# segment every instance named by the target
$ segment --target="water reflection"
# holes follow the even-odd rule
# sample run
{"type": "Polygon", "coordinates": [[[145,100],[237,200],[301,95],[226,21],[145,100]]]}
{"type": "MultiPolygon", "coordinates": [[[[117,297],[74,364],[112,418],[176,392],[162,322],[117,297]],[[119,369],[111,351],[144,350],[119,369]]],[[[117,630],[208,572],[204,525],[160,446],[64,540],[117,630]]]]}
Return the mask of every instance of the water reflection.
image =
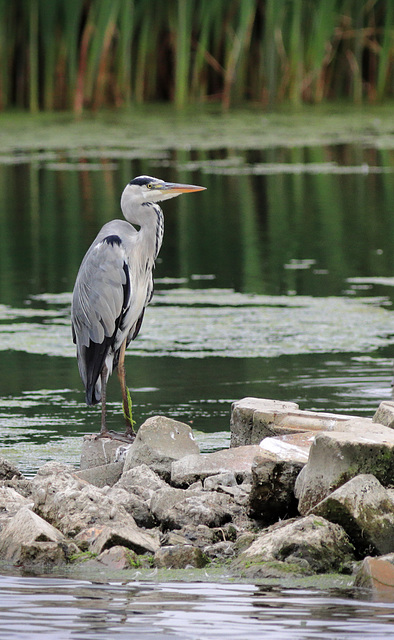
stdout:
{"type": "Polygon", "coordinates": [[[34,293],[70,291],[81,259],[100,226],[111,218],[120,217],[119,198],[124,186],[132,176],[144,173],[157,173],[164,179],[200,182],[208,188],[199,199],[167,202],[165,208],[166,232],[156,276],[190,279],[193,274],[214,274],[218,288],[229,287],[238,291],[271,294],[333,295],[342,294],[345,277],[390,275],[394,272],[393,257],[394,223],[392,212],[394,185],[392,178],[393,151],[339,146],[255,151],[230,150],[219,152],[197,151],[170,151],[164,161],[156,158],[131,159],[118,152],[118,157],[93,157],[89,154],[58,153],[56,166],[52,156],[33,157],[30,163],[24,155],[20,164],[0,164],[0,293],[2,302],[17,305],[34,293]],[[312,261],[310,269],[289,269],[285,267],[295,261],[312,261]],[[260,166],[276,167],[275,175],[257,175],[253,172],[260,166]],[[286,172],[285,167],[301,167],[297,173],[286,172]],[[348,169],[342,175],[329,167],[348,169]],[[313,173],[306,169],[311,166],[321,168],[313,173]]]}
{"type": "Polygon", "coordinates": [[[365,638],[382,639],[392,637],[394,629],[392,604],[374,603],[359,599],[361,595],[345,591],[321,592],[305,589],[299,590],[241,584],[195,583],[179,583],[131,582],[124,584],[118,582],[99,584],[76,580],[2,577],[2,590],[0,640],[7,640],[14,635],[20,640],[31,640],[42,636],[86,639],[113,636],[122,639],[137,637],[145,640],[179,638],[186,640],[222,638],[226,637],[231,639],[267,637],[280,640],[290,637],[303,639],[339,637],[343,640],[365,638]]]}

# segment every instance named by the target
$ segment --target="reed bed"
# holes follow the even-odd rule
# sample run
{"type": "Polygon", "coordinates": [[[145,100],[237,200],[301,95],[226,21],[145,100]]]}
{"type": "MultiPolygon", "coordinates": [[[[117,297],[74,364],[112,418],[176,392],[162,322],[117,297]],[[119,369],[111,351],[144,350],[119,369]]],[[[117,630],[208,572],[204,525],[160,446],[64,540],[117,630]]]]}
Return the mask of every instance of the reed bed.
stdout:
{"type": "Polygon", "coordinates": [[[34,112],[40,110],[71,109],[80,114],[85,109],[125,106],[153,101],[170,101],[180,108],[190,104],[212,101],[220,102],[224,109],[246,102],[268,106],[288,102],[294,104],[346,99],[355,103],[379,101],[394,95],[394,0],[11,0],[0,0],[0,109],[21,108],[34,112]]]}

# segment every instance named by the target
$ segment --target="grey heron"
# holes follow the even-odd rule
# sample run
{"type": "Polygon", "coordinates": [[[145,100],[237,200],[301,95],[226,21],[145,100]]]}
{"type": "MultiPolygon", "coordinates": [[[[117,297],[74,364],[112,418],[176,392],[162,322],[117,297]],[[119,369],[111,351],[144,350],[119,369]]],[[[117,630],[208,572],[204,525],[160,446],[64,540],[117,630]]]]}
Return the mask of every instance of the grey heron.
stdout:
{"type": "Polygon", "coordinates": [[[153,296],[153,268],[162,243],[164,228],[163,212],[157,203],[177,196],[183,193],[204,190],[206,187],[168,182],[144,175],[135,178],[128,183],[121,196],[121,209],[125,220],[112,220],[104,225],[91,245],[81,263],[74,287],[71,312],[72,336],[76,347],[79,372],[86,391],[86,404],[93,405],[102,402],[100,437],[115,437],[107,430],[106,417],[106,391],[108,378],[116,367],[121,387],[124,413],[126,424],[125,439],[131,439],[134,433],[128,389],[126,385],[124,360],[126,348],[131,340],[135,339],[140,331],[145,309],[153,296]]]}

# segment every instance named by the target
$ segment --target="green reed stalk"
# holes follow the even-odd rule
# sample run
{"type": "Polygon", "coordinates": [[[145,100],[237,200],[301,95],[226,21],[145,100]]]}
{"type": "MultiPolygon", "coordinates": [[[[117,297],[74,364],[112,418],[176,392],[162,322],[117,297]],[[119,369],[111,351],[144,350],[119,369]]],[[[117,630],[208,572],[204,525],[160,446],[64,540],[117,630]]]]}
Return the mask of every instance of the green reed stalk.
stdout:
{"type": "Polygon", "coordinates": [[[188,99],[188,92],[191,54],[192,20],[195,11],[194,0],[177,0],[177,19],[175,41],[175,81],[174,100],[176,108],[180,109],[184,107],[188,99]]]}
{"type": "Polygon", "coordinates": [[[222,106],[226,111],[230,106],[232,90],[240,98],[241,94],[244,90],[247,82],[247,77],[246,68],[242,66],[242,58],[250,46],[251,31],[255,17],[256,9],[256,4],[255,0],[242,0],[239,5],[236,18],[237,22],[233,31],[227,60],[225,63],[225,70],[222,106]]]}
{"type": "MultiPolygon", "coordinates": [[[[81,16],[83,8],[83,3],[79,0],[69,0],[66,2],[60,0],[62,30],[61,31],[62,36],[59,62],[65,71],[66,83],[63,100],[63,107],[70,108],[75,104],[80,56],[81,50],[79,38],[79,31],[81,27],[81,16]]],[[[78,96],[78,102],[83,101],[83,96],[78,96]]]]}
{"type": "Polygon", "coordinates": [[[393,76],[394,58],[394,1],[388,0],[385,4],[384,18],[382,24],[382,34],[381,38],[382,44],[379,52],[378,69],[376,88],[378,100],[382,100],[386,92],[394,88],[393,76]]]}
{"type": "Polygon", "coordinates": [[[40,0],[39,5],[39,31],[42,48],[44,55],[42,56],[43,64],[43,77],[42,81],[43,105],[46,110],[54,109],[57,53],[57,47],[56,30],[57,24],[58,0],[40,0]]]}
{"type": "Polygon", "coordinates": [[[285,5],[285,0],[266,0],[264,18],[264,30],[262,51],[263,61],[263,65],[265,72],[265,93],[267,97],[266,101],[271,107],[278,100],[280,80],[278,40],[282,31],[282,26],[284,17],[285,5]]]}
{"type": "Polygon", "coordinates": [[[29,70],[29,110],[33,113],[38,111],[39,107],[39,93],[38,70],[38,0],[29,0],[29,32],[28,36],[29,48],[28,54],[29,70]]]}
{"type": "Polygon", "coordinates": [[[116,63],[115,61],[116,75],[115,100],[117,106],[120,106],[123,102],[127,105],[130,105],[132,96],[131,87],[132,55],[133,30],[134,22],[134,10],[135,0],[121,0],[121,4],[119,12],[119,35],[119,43],[116,54],[116,63]]]}

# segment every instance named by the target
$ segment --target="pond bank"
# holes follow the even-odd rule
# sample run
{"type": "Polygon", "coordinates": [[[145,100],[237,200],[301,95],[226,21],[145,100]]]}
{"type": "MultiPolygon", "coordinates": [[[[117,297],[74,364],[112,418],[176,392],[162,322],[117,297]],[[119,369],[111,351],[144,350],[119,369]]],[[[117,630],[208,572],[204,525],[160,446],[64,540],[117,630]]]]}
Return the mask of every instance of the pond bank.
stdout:
{"type": "Polygon", "coordinates": [[[210,579],[269,581],[283,585],[357,585],[394,596],[394,496],[391,487],[394,471],[394,402],[383,402],[372,420],[299,410],[296,404],[248,397],[232,405],[232,435],[237,445],[211,454],[200,454],[189,426],[161,416],[148,419],[140,428],[133,444],[85,436],[80,469],[54,462],[45,464],[31,481],[25,478],[13,465],[1,460],[1,480],[0,557],[5,564],[42,574],[87,571],[102,577],[139,572],[140,579],[168,576],[169,581],[184,574],[186,580],[196,579],[196,570],[210,579]]]}

